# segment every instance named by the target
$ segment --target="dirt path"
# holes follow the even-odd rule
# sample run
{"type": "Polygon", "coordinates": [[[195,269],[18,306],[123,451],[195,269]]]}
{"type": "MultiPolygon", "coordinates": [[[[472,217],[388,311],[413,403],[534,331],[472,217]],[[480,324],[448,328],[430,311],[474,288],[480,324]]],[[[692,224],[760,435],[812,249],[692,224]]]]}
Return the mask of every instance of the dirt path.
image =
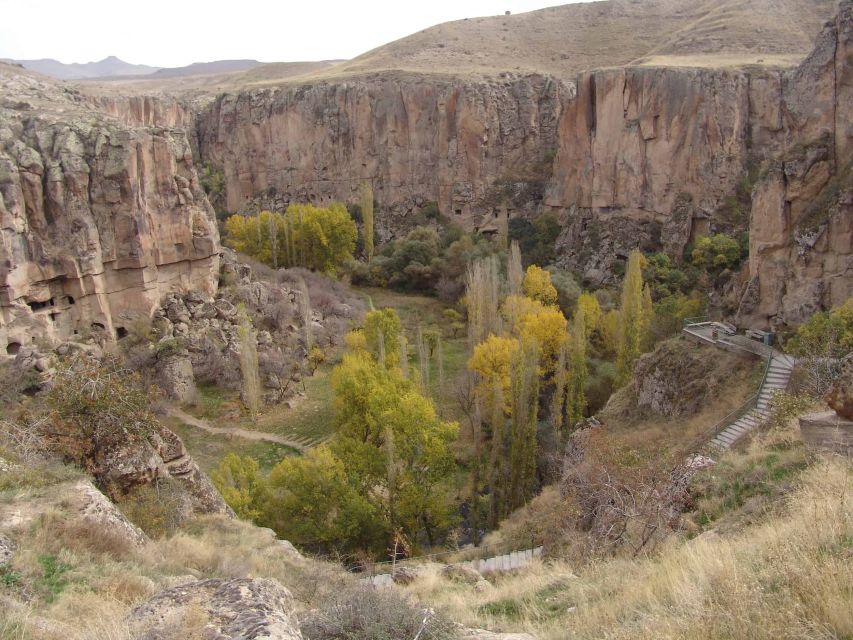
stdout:
{"type": "Polygon", "coordinates": [[[215,435],[234,436],[250,440],[268,442],[284,445],[299,451],[301,453],[305,453],[310,449],[304,444],[275,434],[238,428],[226,428],[214,427],[207,422],[191,415],[176,407],[169,407],[167,413],[187,425],[198,428],[215,435]]]}

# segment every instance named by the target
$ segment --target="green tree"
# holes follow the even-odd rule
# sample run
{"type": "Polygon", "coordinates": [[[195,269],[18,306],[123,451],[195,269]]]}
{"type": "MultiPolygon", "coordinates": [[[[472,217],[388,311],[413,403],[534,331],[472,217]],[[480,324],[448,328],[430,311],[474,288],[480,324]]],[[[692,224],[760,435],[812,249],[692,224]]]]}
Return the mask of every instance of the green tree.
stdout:
{"type": "Polygon", "coordinates": [[[619,373],[619,381],[622,385],[630,378],[634,363],[641,353],[648,341],[650,319],[647,307],[647,298],[644,294],[643,278],[642,273],[644,259],[639,250],[633,250],[630,254],[622,289],[621,304],[619,312],[619,330],[617,356],[617,366],[619,373]]]}
{"type": "Polygon", "coordinates": [[[399,317],[395,310],[390,308],[374,310],[367,313],[364,320],[364,328],[368,349],[377,361],[389,367],[393,367],[399,362],[402,331],[402,325],[399,317]]]}
{"type": "Polygon", "coordinates": [[[374,251],[374,196],[372,187],[369,182],[363,182],[360,187],[359,192],[359,197],[362,217],[364,248],[367,261],[372,260],[374,251]]]}
{"type": "Polygon", "coordinates": [[[539,377],[538,355],[540,351],[535,340],[526,339],[516,353],[511,370],[511,401],[512,405],[510,455],[510,485],[507,492],[508,499],[504,510],[505,514],[525,504],[533,495],[535,483],[537,443],[536,439],[538,420],[539,377]]]}
{"type": "Polygon", "coordinates": [[[586,333],[585,308],[579,306],[573,319],[573,325],[570,346],[570,355],[566,410],[567,425],[570,429],[583,418],[587,403],[585,392],[588,374],[586,351],[587,344],[586,333]]]}
{"type": "Polygon", "coordinates": [[[255,521],[259,519],[263,512],[265,496],[265,488],[263,479],[260,474],[258,462],[249,456],[240,456],[234,453],[229,453],[222,460],[217,468],[210,473],[211,479],[225,501],[240,518],[255,521]]]}
{"type": "Polygon", "coordinates": [[[324,551],[335,550],[350,551],[358,549],[380,550],[384,534],[378,521],[376,509],[367,497],[351,484],[345,463],[333,454],[329,447],[321,445],[302,457],[287,457],[271,470],[267,484],[266,504],[261,522],[275,530],[280,536],[300,545],[324,551]]]}
{"type": "Polygon", "coordinates": [[[711,236],[703,236],[698,239],[691,256],[694,265],[709,271],[720,271],[738,266],[742,259],[740,243],[735,239],[724,234],[715,234],[711,236]]]}

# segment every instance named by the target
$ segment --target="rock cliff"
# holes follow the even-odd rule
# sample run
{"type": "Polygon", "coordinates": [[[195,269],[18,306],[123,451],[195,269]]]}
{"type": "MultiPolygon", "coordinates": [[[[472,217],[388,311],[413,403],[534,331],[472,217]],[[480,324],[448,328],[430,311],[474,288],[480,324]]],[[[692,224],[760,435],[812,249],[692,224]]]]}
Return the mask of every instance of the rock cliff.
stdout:
{"type": "Polygon", "coordinates": [[[283,207],[292,200],[356,202],[358,183],[370,180],[379,206],[379,234],[390,235],[426,202],[436,202],[443,214],[469,227],[488,230],[504,206],[512,216],[534,216],[549,209],[560,215],[565,229],[559,241],[560,263],[597,283],[613,279],[614,266],[634,247],[666,251],[678,259],[697,234],[751,230],[752,258],[738,285],[744,289],[739,316],[743,321],[767,325],[801,321],[810,311],[843,301],[851,292],[850,171],[843,171],[851,153],[849,44],[853,9],[847,0],[819,36],[813,53],[797,68],[751,65],[716,68],[631,66],[582,73],[574,83],[539,75],[497,77],[475,81],[389,73],[362,78],[222,95],[199,113],[197,128],[200,155],[224,170],[228,211],[283,207]],[[757,167],[763,167],[750,209],[728,206],[739,188],[752,188],[750,174],[757,167]],[[796,231],[804,217],[817,223],[807,234],[796,231]],[[821,194],[822,210],[813,211],[821,194]]]}
{"type": "Polygon", "coordinates": [[[216,287],[219,241],[212,210],[197,180],[190,141],[181,126],[182,108],[141,100],[124,101],[119,112],[139,117],[114,117],[107,114],[115,103],[97,103],[68,88],[0,64],[0,270],[0,345],[9,355],[38,337],[57,341],[93,331],[120,337],[135,318],[149,316],[167,291],[192,288],[211,295],[216,287]]]}

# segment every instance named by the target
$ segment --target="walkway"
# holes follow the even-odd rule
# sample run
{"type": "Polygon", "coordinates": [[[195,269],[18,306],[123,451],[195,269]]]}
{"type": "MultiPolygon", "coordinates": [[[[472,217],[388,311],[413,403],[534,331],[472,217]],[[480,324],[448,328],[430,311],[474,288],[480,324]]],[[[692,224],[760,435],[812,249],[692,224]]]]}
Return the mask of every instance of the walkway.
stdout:
{"type": "Polygon", "coordinates": [[[743,336],[734,334],[730,325],[707,321],[690,324],[684,327],[684,332],[691,337],[703,343],[734,352],[749,353],[767,360],[764,378],[757,393],[740,408],[719,422],[714,429],[714,434],[708,446],[716,450],[727,450],[766,420],[770,413],[770,403],[774,395],[787,389],[796,360],[773,348],[743,336]]]}
{"type": "MultiPolygon", "coordinates": [[[[517,551],[498,556],[454,563],[449,563],[443,566],[457,566],[471,568],[483,575],[520,569],[530,564],[536,559],[542,557],[543,547],[539,546],[531,549],[517,551]]],[[[390,586],[394,583],[393,574],[389,573],[380,573],[361,580],[378,587],[390,586]]],[[[426,558],[431,558],[436,556],[424,556],[422,557],[414,557],[397,563],[398,568],[403,568],[413,561],[426,558]]]]}
{"type": "Polygon", "coordinates": [[[166,409],[169,415],[179,420],[186,425],[201,429],[212,434],[226,436],[235,436],[249,440],[267,442],[284,445],[305,454],[311,447],[302,442],[271,433],[237,428],[226,428],[214,427],[207,422],[191,415],[176,407],[171,406],[166,409]]]}

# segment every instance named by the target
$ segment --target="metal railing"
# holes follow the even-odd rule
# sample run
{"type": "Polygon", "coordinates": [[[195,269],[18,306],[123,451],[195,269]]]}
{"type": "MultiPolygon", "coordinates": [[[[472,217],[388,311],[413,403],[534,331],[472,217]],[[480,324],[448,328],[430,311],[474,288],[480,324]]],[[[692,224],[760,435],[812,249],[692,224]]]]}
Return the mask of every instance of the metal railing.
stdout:
{"type": "Polygon", "coordinates": [[[773,357],[772,355],[767,358],[761,381],[755,394],[748,399],[736,409],[719,420],[709,429],[710,435],[706,433],[696,439],[690,444],[689,453],[697,453],[706,447],[715,438],[735,422],[758,406],[757,405],[768,376],[773,357]]]}

